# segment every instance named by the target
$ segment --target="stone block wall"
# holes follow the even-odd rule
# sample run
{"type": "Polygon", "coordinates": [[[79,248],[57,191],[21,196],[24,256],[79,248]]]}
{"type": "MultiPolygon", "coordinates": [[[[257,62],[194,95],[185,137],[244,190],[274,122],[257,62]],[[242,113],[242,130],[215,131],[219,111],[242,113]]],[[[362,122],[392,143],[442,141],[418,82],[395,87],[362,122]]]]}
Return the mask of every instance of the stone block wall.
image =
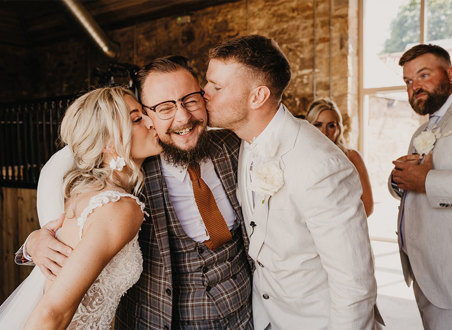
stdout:
{"type": "MultiPolygon", "coordinates": [[[[215,6],[190,13],[191,23],[178,24],[177,17],[166,17],[116,30],[106,31],[110,38],[121,45],[121,52],[117,62],[143,65],[153,58],[173,54],[179,54],[192,58],[192,65],[202,78],[206,72],[208,50],[221,40],[235,36],[255,33],[274,38],[288,57],[292,67],[293,78],[284,96],[284,102],[294,114],[303,114],[314,97],[331,96],[344,114],[347,130],[352,126],[351,145],[356,146],[358,123],[357,97],[358,91],[357,54],[357,42],[358,0],[242,0],[237,2],[215,6]]],[[[96,80],[93,74],[94,68],[106,69],[108,61],[88,39],[80,37],[50,45],[29,49],[21,49],[0,45],[0,51],[5,55],[0,58],[0,70],[4,71],[0,84],[0,102],[13,101],[73,94],[95,87],[96,80]]]]}

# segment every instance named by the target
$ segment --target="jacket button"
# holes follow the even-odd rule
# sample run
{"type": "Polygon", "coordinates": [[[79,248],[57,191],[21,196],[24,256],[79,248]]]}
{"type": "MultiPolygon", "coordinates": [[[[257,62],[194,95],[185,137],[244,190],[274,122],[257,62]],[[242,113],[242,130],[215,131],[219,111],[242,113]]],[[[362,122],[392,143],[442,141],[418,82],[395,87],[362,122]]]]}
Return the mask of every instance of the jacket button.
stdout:
{"type": "Polygon", "coordinates": [[[165,330],[169,330],[169,326],[167,325],[165,325],[164,328],[165,330]]]}
{"type": "Polygon", "coordinates": [[[209,292],[211,290],[211,286],[207,285],[206,287],[206,291],[209,292]]]}
{"type": "Polygon", "coordinates": [[[172,289],[168,288],[166,290],[167,295],[171,296],[169,295],[171,295],[171,290],[172,289]]]}
{"type": "Polygon", "coordinates": [[[203,273],[207,273],[208,272],[208,268],[209,267],[206,266],[202,267],[202,271],[203,273]]]}
{"type": "Polygon", "coordinates": [[[269,300],[269,295],[267,294],[263,294],[263,298],[267,300],[268,298],[269,300]]]}
{"type": "Polygon", "coordinates": [[[257,264],[261,267],[264,268],[264,265],[258,261],[257,260],[257,264]]]}
{"type": "Polygon", "coordinates": [[[200,246],[197,248],[197,252],[200,254],[202,254],[204,252],[204,248],[200,246]]]}

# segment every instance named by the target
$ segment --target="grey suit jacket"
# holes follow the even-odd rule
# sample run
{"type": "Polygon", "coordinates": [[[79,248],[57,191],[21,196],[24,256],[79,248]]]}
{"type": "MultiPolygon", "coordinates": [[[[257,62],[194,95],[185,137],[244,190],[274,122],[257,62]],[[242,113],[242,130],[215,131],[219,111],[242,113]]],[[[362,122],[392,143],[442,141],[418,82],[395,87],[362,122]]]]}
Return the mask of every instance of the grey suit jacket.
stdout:
{"type": "MultiPolygon", "coordinates": [[[[408,192],[405,198],[404,211],[404,226],[403,237],[408,256],[400,249],[402,266],[406,282],[409,286],[414,277],[425,295],[435,306],[446,309],[452,309],[452,105],[437,125],[441,133],[435,144],[433,151],[433,169],[429,171],[426,180],[426,193],[408,192]]],[[[413,135],[408,151],[409,155],[414,152],[413,139],[425,130],[427,124],[423,124],[413,135]]],[[[401,213],[402,207],[399,207],[398,228],[400,228],[401,213]]],[[[400,235],[399,236],[399,246],[401,246],[400,235]]],[[[390,193],[395,194],[390,188],[390,193]]]]}

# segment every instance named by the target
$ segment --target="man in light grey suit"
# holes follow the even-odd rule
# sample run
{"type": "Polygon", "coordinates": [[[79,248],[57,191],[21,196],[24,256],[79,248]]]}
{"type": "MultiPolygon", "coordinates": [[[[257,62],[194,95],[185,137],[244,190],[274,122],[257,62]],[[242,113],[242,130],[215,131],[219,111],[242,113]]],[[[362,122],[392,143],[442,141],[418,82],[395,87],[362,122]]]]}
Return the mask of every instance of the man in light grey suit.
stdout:
{"type": "Polygon", "coordinates": [[[262,36],[250,35],[228,40],[211,50],[206,79],[205,94],[210,125],[232,129],[242,140],[239,159],[237,196],[241,205],[250,242],[248,253],[257,265],[253,275],[253,316],[255,328],[259,330],[267,329],[373,329],[375,324],[374,311],[376,286],[365,212],[361,200],[361,185],[356,170],[341,150],[308,122],[294,118],[290,112],[281,102],[281,96],[290,80],[291,72],[287,59],[273,40],[262,36]]]}
{"type": "Polygon", "coordinates": [[[452,71],[450,57],[447,51],[438,46],[420,44],[403,53],[398,65],[403,66],[403,76],[406,84],[410,104],[416,113],[429,116],[429,121],[421,126],[414,134],[409,147],[408,154],[393,162],[395,167],[391,174],[390,191],[393,195],[401,197],[398,221],[399,242],[401,259],[405,280],[409,286],[413,280],[414,293],[425,329],[452,329],[452,82],[452,71]]]}

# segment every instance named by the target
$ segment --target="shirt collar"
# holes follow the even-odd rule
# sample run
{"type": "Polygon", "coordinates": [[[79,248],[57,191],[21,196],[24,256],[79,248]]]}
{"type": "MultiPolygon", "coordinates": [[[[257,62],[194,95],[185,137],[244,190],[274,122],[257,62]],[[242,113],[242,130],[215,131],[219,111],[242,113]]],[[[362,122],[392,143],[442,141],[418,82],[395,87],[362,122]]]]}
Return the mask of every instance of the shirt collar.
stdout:
{"type": "Polygon", "coordinates": [[[278,131],[284,120],[285,114],[285,106],[281,103],[277,111],[270,122],[260,134],[256,137],[255,137],[251,143],[244,141],[244,146],[245,150],[249,149],[253,149],[260,145],[264,145],[266,141],[272,138],[277,131],[278,131]]]}
{"type": "MultiPolygon", "coordinates": [[[[440,109],[439,109],[435,112],[428,117],[434,116],[438,116],[441,120],[442,117],[447,111],[452,104],[452,94],[450,94],[448,98],[444,104],[442,105],[440,109]]],[[[439,119],[438,120],[439,122],[439,119]]]]}
{"type": "Polygon", "coordinates": [[[185,177],[187,174],[187,167],[185,166],[176,166],[168,162],[165,158],[163,154],[160,154],[161,163],[161,167],[163,176],[174,176],[177,181],[182,183],[184,181],[185,177]]]}

